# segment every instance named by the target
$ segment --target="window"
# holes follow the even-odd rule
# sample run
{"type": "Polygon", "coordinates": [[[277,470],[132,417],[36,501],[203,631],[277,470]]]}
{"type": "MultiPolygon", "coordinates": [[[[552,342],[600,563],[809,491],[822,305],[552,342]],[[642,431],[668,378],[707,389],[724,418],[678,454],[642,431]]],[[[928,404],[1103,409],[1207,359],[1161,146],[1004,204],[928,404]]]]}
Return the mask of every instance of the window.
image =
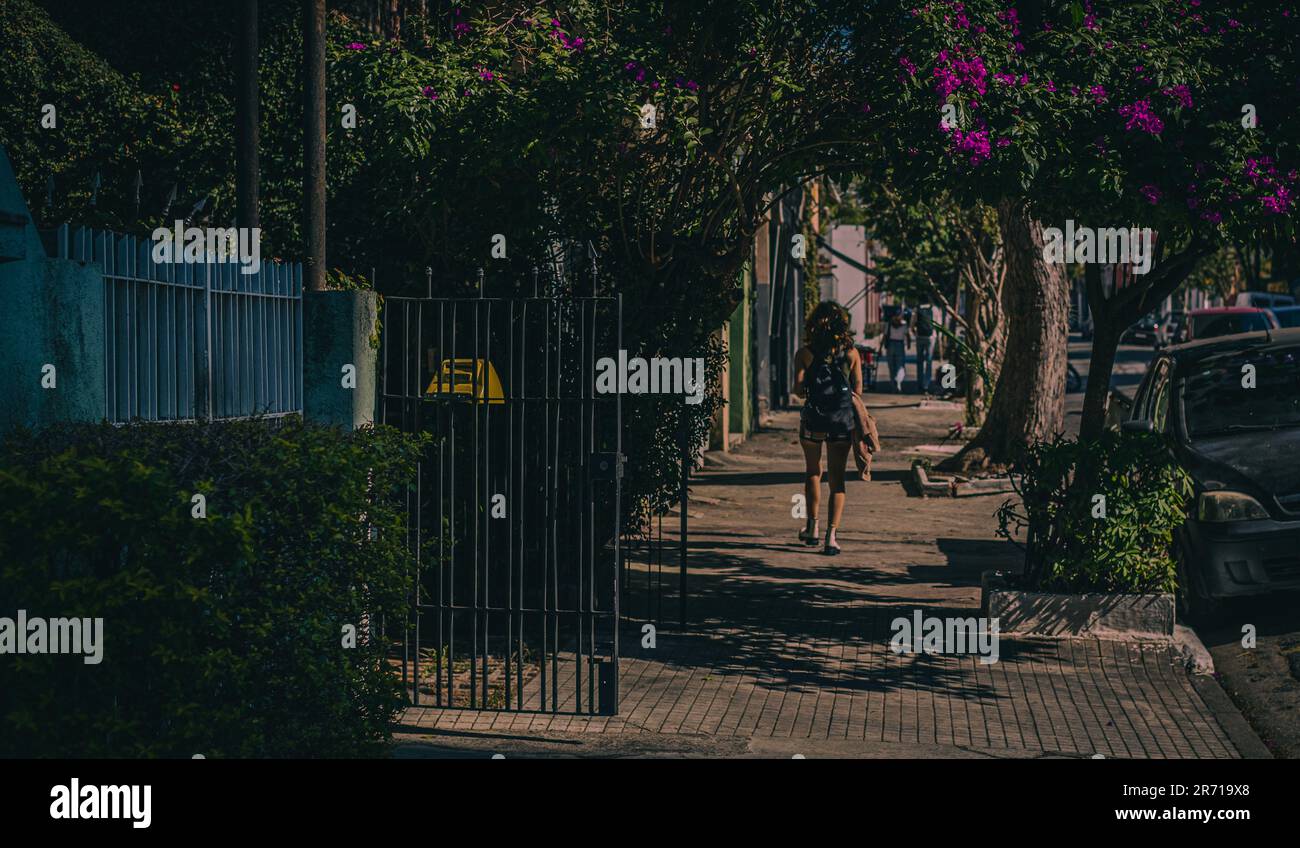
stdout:
{"type": "Polygon", "coordinates": [[[1185,378],[1182,401],[1184,418],[1191,439],[1246,430],[1269,430],[1300,426],[1300,348],[1289,347],[1258,351],[1227,352],[1194,364],[1185,378]],[[1254,372],[1253,386],[1245,385],[1248,369],[1254,372]]]}
{"type": "Polygon", "coordinates": [[[1263,312],[1253,313],[1235,313],[1200,315],[1193,318],[1193,338],[1199,339],[1250,332],[1270,330],[1272,326],[1263,312]]]}

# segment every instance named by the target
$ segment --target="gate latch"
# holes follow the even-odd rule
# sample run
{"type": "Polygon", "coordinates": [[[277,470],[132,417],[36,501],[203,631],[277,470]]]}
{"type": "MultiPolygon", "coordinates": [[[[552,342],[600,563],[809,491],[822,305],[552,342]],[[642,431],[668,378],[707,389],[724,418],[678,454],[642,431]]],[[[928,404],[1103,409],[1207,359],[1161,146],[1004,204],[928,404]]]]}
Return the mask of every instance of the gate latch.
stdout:
{"type": "Polygon", "coordinates": [[[613,452],[601,452],[592,455],[593,478],[603,480],[618,480],[623,476],[623,465],[625,458],[621,453],[613,452]]]}

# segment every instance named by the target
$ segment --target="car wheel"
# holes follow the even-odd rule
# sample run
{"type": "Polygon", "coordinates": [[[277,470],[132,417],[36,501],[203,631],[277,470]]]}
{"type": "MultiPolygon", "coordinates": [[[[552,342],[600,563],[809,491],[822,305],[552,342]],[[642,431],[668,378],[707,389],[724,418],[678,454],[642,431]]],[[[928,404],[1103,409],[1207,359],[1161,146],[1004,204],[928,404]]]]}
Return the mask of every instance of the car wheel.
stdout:
{"type": "Polygon", "coordinates": [[[1180,541],[1176,547],[1175,557],[1177,565],[1177,588],[1175,594],[1178,616],[1187,620],[1207,622],[1212,622],[1221,611],[1222,605],[1220,601],[1207,597],[1204,593],[1194,559],[1188,554],[1184,545],[1180,541]]]}

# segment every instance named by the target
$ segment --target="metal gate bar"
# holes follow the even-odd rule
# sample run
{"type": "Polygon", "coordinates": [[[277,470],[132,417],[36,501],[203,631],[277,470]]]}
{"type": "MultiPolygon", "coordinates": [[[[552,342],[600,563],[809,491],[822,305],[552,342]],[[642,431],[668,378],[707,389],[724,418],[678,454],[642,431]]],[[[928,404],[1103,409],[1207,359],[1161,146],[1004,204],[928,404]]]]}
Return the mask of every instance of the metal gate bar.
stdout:
{"type": "Polygon", "coordinates": [[[621,398],[595,393],[595,362],[602,355],[616,356],[621,342],[621,301],[618,297],[480,298],[389,298],[385,299],[380,420],[411,432],[429,432],[433,440],[412,488],[411,542],[417,577],[403,652],[403,676],[417,705],[428,692],[436,706],[596,714],[616,712],[620,559],[621,398]]]}

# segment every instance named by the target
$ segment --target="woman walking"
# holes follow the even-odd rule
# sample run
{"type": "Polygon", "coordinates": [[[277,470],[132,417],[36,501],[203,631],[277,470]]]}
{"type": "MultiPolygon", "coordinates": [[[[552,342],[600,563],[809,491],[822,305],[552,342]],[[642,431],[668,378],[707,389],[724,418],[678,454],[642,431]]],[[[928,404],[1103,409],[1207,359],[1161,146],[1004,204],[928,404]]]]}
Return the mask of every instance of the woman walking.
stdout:
{"type": "Polygon", "coordinates": [[[808,511],[806,527],[798,536],[805,545],[814,546],[819,542],[818,520],[820,491],[822,444],[826,447],[830,497],[827,532],[823,552],[831,556],[840,552],[836,531],[843,513],[845,498],[845,470],[855,423],[852,397],[862,390],[862,362],[853,344],[853,335],[847,310],[835,301],[820,303],[805,321],[805,345],[796,354],[795,392],[805,398],[800,425],[800,442],[805,458],[805,494],[808,511]]]}

